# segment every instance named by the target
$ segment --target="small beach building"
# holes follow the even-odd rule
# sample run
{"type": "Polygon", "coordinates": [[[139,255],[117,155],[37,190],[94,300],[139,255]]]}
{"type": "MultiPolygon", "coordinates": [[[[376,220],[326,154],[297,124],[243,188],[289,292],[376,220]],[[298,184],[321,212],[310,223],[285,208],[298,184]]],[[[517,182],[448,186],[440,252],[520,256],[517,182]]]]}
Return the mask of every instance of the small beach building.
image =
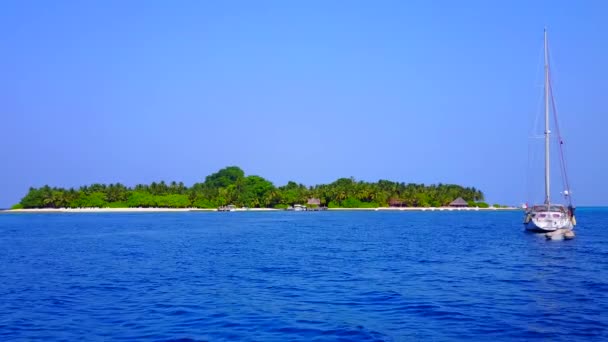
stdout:
{"type": "Polygon", "coordinates": [[[461,197],[459,197],[453,201],[449,204],[449,207],[467,207],[468,205],[468,203],[461,197]]]}
{"type": "Polygon", "coordinates": [[[388,203],[390,207],[401,207],[403,206],[403,202],[400,200],[395,198],[391,198],[390,200],[389,198],[389,203],[388,203]]]}
{"type": "Polygon", "coordinates": [[[307,205],[318,206],[320,206],[321,202],[319,198],[309,198],[307,202],[307,205]]]}

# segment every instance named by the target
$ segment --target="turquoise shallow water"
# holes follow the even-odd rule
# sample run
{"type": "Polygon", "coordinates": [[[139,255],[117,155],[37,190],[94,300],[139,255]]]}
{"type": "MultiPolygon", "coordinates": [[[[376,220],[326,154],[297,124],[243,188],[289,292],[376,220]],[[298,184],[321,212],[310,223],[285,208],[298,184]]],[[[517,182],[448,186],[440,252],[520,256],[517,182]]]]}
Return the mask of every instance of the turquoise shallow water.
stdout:
{"type": "Polygon", "coordinates": [[[579,209],[577,236],[573,241],[545,241],[543,237],[523,232],[521,212],[318,212],[103,214],[0,214],[0,340],[211,340],[300,341],[523,340],[571,341],[608,339],[608,210],[595,208],[579,209]]]}

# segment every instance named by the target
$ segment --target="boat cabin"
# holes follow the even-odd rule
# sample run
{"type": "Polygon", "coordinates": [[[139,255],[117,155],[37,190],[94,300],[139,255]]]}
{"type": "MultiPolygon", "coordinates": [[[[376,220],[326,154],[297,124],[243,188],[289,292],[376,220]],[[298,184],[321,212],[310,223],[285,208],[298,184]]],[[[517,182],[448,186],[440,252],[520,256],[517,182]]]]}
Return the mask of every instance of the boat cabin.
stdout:
{"type": "Polygon", "coordinates": [[[546,211],[553,212],[563,212],[565,213],[567,211],[565,206],[561,205],[553,204],[555,205],[548,205],[550,206],[544,205],[536,205],[527,210],[537,212],[548,212],[546,211]]]}
{"type": "Polygon", "coordinates": [[[531,214],[531,217],[546,218],[546,219],[553,218],[561,218],[566,216],[570,217],[574,214],[572,208],[557,204],[550,205],[536,205],[532,207],[527,210],[528,214],[531,214]]]}

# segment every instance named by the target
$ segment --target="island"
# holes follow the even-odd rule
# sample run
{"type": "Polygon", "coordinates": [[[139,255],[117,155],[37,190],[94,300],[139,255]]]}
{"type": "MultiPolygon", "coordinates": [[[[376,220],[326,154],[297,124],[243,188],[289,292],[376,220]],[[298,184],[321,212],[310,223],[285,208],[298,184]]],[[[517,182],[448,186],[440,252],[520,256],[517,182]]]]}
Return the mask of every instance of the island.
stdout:
{"type": "Polygon", "coordinates": [[[256,175],[246,175],[242,169],[236,166],[228,166],[206,177],[204,182],[187,187],[181,182],[156,182],[129,187],[120,183],[112,184],[93,184],[76,189],[45,186],[38,188],[31,187],[18,204],[13,206],[12,210],[35,209],[129,208],[148,209],[163,209],[167,211],[185,209],[214,209],[230,206],[237,208],[270,209],[284,209],[291,208],[295,205],[305,205],[311,208],[319,207],[333,209],[395,209],[447,207],[452,203],[459,203],[458,207],[483,208],[506,208],[496,204],[491,206],[484,202],[484,193],[476,188],[450,184],[435,184],[429,185],[381,180],[374,182],[357,181],[353,178],[341,178],[331,183],[308,186],[291,181],[285,185],[277,187],[267,179],[256,175]]]}

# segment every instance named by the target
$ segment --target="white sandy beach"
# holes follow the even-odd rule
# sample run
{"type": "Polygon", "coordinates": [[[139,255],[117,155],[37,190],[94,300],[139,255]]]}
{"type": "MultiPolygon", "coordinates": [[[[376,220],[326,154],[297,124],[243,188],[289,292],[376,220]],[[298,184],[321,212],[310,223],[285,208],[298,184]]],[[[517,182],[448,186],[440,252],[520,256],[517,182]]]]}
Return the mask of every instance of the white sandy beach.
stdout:
{"type": "Polygon", "coordinates": [[[333,211],[506,211],[519,210],[519,208],[513,207],[499,208],[491,207],[487,208],[467,207],[460,208],[456,207],[381,207],[377,208],[328,208],[328,210],[333,211]]]}
{"type": "MultiPolygon", "coordinates": [[[[186,208],[45,208],[41,209],[17,209],[7,210],[4,212],[25,213],[147,213],[170,212],[214,212],[218,209],[186,208]]],[[[276,211],[279,209],[265,208],[237,208],[233,211],[276,211]]]]}
{"type": "MultiPolygon", "coordinates": [[[[170,212],[214,212],[218,209],[181,208],[44,208],[42,209],[15,209],[2,211],[9,213],[147,213],[170,212]]],[[[493,211],[520,210],[515,207],[501,208],[475,208],[467,207],[463,208],[441,207],[430,207],[426,208],[418,207],[382,207],[378,208],[329,208],[328,211],[493,211]]],[[[283,211],[283,209],[265,208],[236,208],[232,211],[241,212],[256,212],[283,211]]]]}
{"type": "Polygon", "coordinates": [[[16,209],[8,210],[5,212],[26,213],[99,213],[114,212],[137,213],[166,212],[178,212],[201,211],[216,211],[216,209],[207,209],[185,208],[43,208],[41,209],[16,209]]]}

